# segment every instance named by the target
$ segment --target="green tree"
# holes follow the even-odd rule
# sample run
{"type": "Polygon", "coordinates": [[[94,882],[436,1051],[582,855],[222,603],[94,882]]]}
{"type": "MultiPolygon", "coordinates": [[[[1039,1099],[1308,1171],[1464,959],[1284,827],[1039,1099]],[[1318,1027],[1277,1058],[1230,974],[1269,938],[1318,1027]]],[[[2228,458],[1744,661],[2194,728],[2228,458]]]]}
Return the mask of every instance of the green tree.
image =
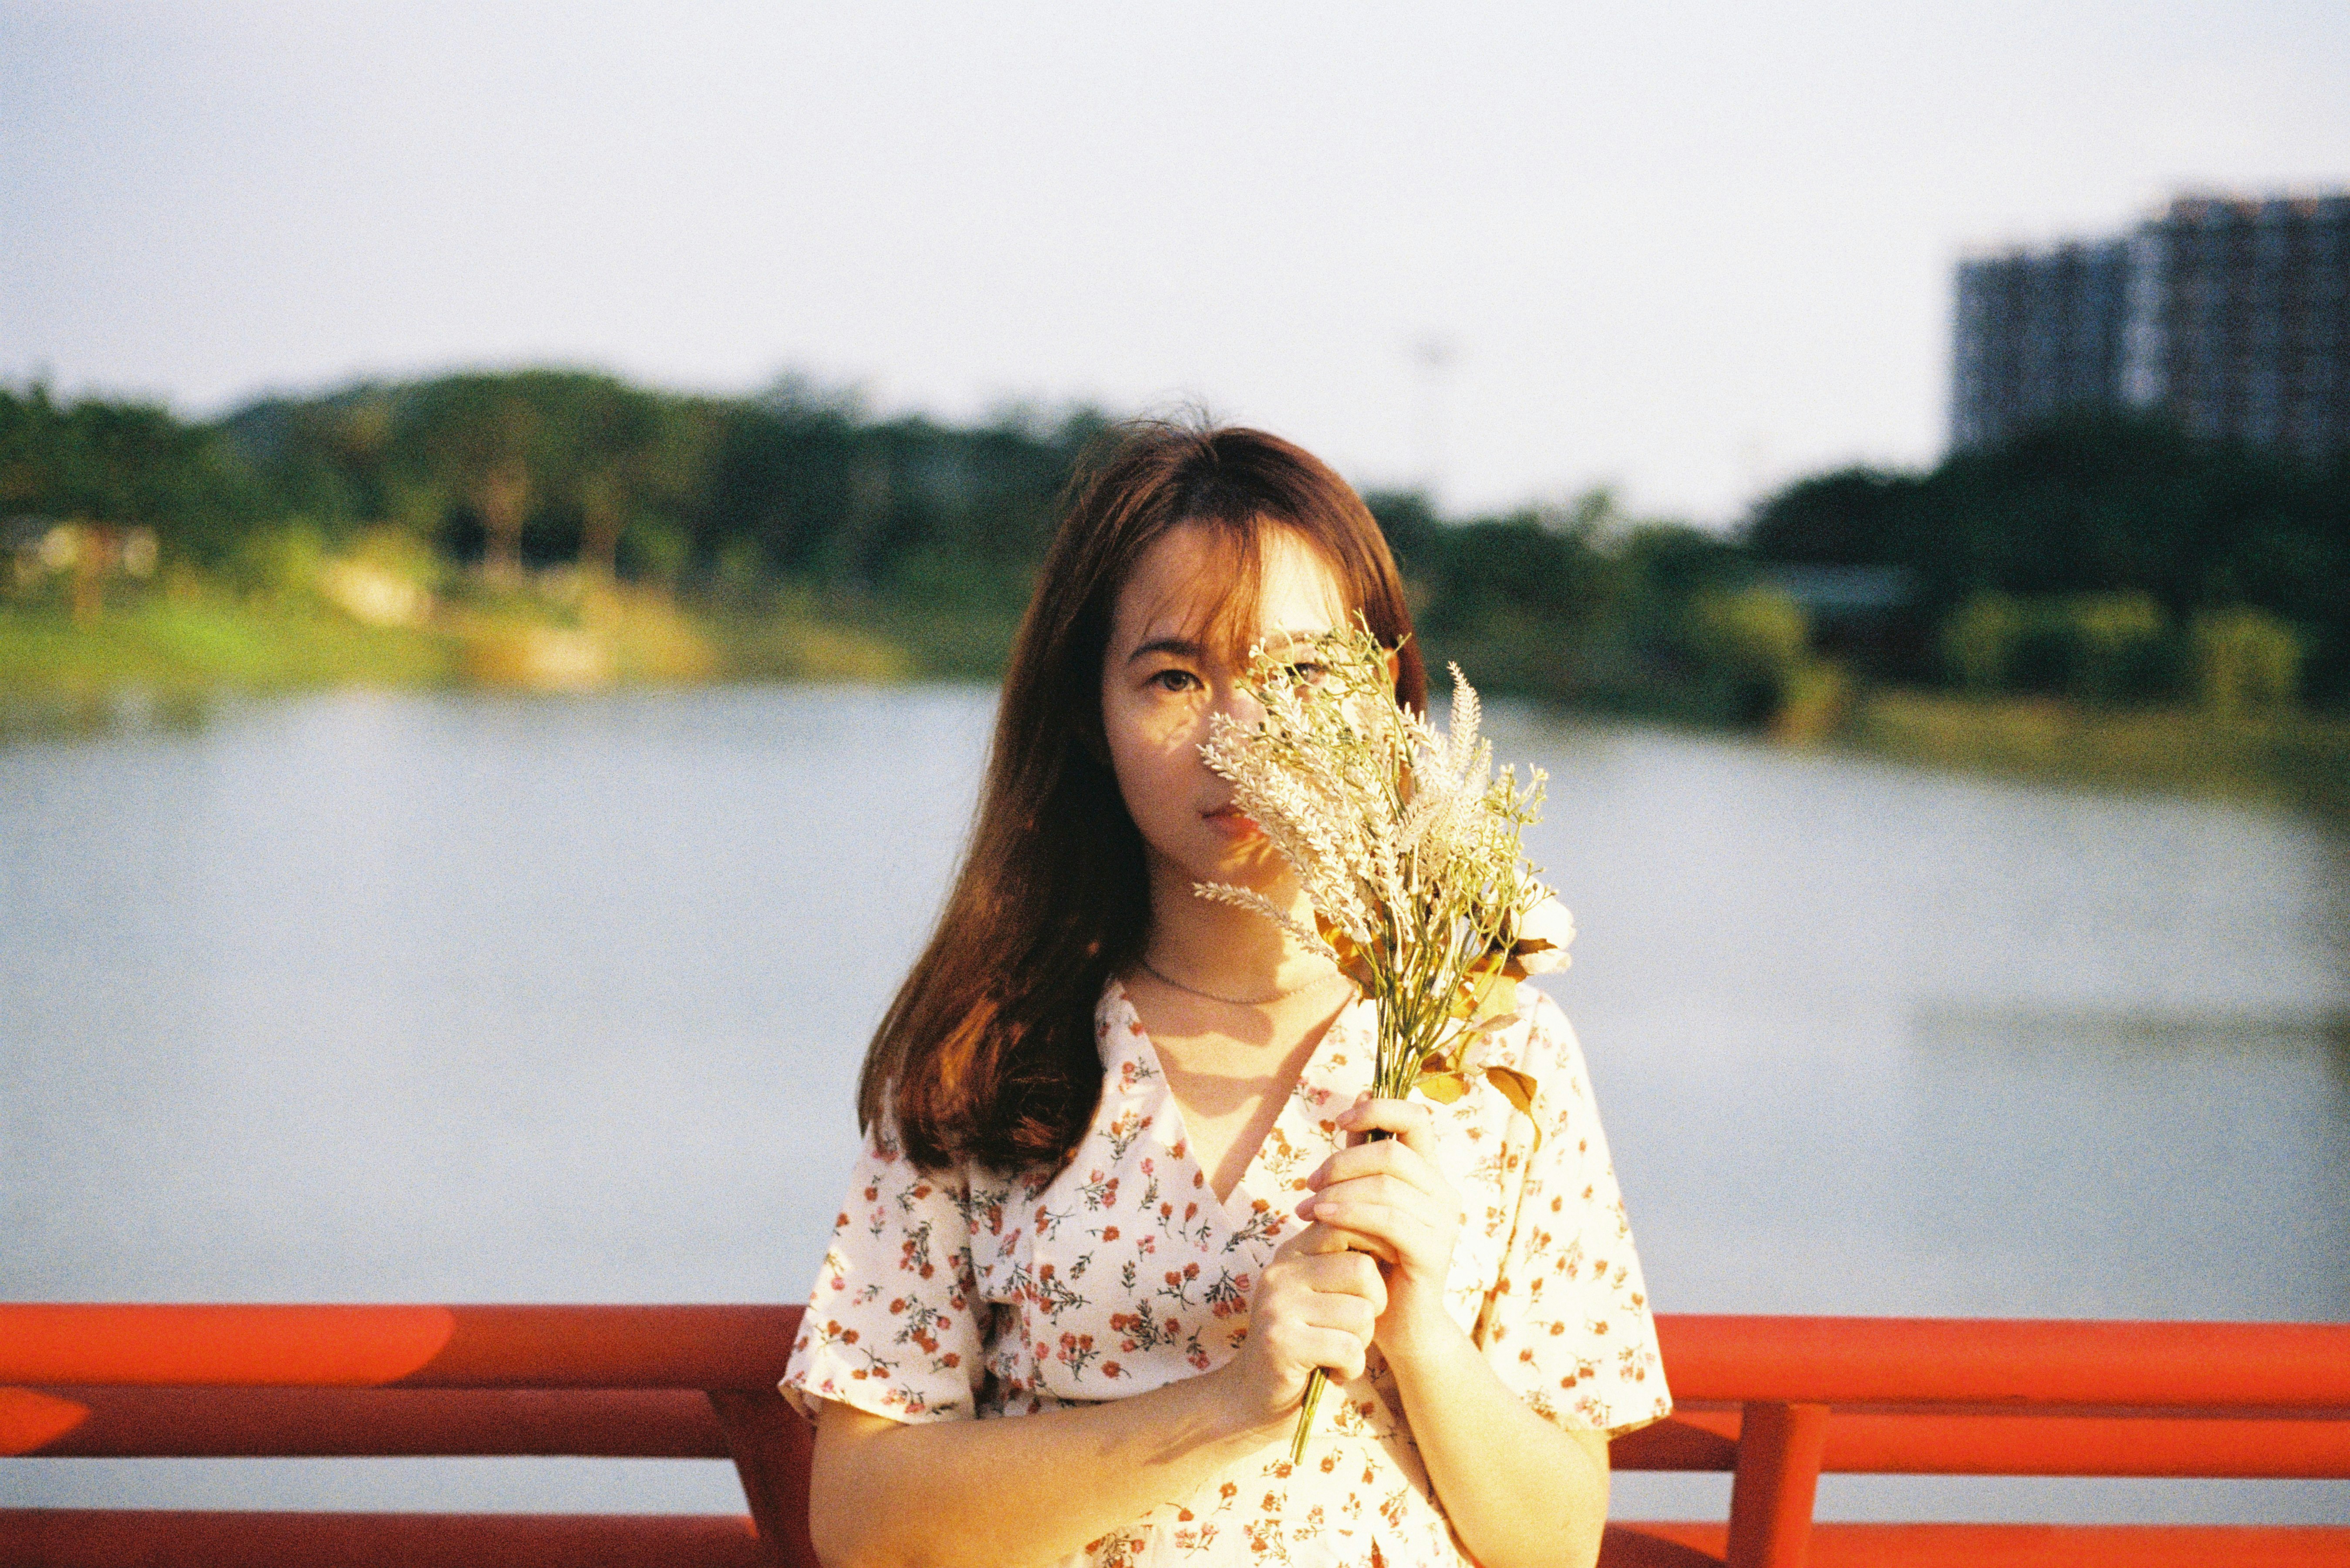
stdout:
{"type": "Polygon", "coordinates": [[[33,514],[153,529],[166,553],[209,564],[227,558],[244,532],[269,513],[269,498],[229,448],[204,427],[183,424],[161,406],[91,400],[61,406],[37,383],[20,394],[0,389],[0,514],[33,514]]]}
{"type": "Polygon", "coordinates": [[[445,378],[423,386],[403,411],[401,436],[416,470],[438,494],[468,505],[484,529],[484,570],[492,577],[511,578],[520,574],[522,533],[548,462],[554,434],[535,396],[531,375],[470,374],[445,378]]]}

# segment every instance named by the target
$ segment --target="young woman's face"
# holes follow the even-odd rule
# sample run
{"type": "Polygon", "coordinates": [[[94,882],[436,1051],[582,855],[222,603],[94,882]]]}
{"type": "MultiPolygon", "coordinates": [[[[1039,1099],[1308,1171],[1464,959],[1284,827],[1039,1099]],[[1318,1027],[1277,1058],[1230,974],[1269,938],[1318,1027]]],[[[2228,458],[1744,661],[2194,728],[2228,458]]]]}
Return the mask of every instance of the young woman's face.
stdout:
{"type": "MultiPolygon", "coordinates": [[[[1256,705],[1235,687],[1242,670],[1230,651],[1211,646],[1203,629],[1213,625],[1228,584],[1222,563],[1200,527],[1180,526],[1160,538],[1139,561],[1118,597],[1102,674],[1102,714],[1110,759],[1127,805],[1146,844],[1154,874],[1260,886],[1277,879],[1285,868],[1253,823],[1232,805],[1232,786],[1206,765],[1200,753],[1214,714],[1227,711],[1245,722],[1254,717],[1256,705]]],[[[1342,626],[1348,613],[1342,584],[1322,556],[1302,535],[1284,527],[1267,527],[1259,537],[1262,563],[1259,620],[1248,640],[1276,641],[1284,635],[1309,636],[1342,626]]]]}

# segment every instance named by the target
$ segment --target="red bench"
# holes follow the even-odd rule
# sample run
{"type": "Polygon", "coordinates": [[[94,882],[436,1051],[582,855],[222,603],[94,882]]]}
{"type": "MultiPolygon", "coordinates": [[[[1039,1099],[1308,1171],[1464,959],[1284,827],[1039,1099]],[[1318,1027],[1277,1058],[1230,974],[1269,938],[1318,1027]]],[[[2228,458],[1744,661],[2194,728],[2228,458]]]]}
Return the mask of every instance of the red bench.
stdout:
{"type": "MultiPolygon", "coordinates": [[[[332,1563],[428,1568],[483,1563],[813,1565],[806,1528],[808,1429],[775,1392],[799,1310],[745,1306],[234,1306],[0,1304],[0,1455],[75,1458],[546,1455],[732,1459],[746,1492],[748,1516],[369,1514],[0,1509],[0,1564],[97,1568],[332,1563]]],[[[1602,1560],[1613,1568],[1877,1564],[2350,1564],[2350,1527],[1812,1523],[1813,1493],[1820,1472],[2350,1479],[2350,1326],[1669,1316],[1659,1326],[1679,1412],[1614,1444],[1617,1469],[1732,1472],[1728,1521],[1611,1525],[1602,1560]]]]}

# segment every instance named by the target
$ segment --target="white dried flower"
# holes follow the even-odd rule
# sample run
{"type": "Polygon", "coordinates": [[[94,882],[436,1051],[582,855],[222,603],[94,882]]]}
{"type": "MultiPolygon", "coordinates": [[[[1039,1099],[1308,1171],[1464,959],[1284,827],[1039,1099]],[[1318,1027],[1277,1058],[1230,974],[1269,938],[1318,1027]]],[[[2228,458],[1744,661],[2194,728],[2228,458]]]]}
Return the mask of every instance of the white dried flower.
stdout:
{"type": "Polygon", "coordinates": [[[1519,923],[1515,954],[1519,966],[1530,973],[1554,972],[1566,969],[1570,961],[1567,950],[1575,931],[1570,912],[1553,897],[1546,897],[1527,911],[1519,923]]]}
{"type": "MultiPolygon", "coordinates": [[[[1545,778],[1534,768],[1522,790],[1512,768],[1494,775],[1477,693],[1455,664],[1451,719],[1443,732],[1395,701],[1388,654],[1359,616],[1349,628],[1253,651],[1243,683],[1263,707],[1263,721],[1252,727],[1218,714],[1201,753],[1293,870],[1317,921],[1313,930],[1259,892],[1225,884],[1197,884],[1198,895],[1263,914],[1305,947],[1335,961],[1378,1005],[1374,1093],[1399,1099],[1417,1087],[1441,1100],[1459,1099],[1476,1073],[1531,1116],[1534,1084],[1525,1074],[1471,1049],[1515,1019],[1516,975],[1563,969],[1573,924],[1523,857],[1522,830],[1536,819],[1545,778]]],[[[1323,1380],[1317,1373],[1302,1412],[1292,1459],[1299,1457],[1323,1380]]]]}

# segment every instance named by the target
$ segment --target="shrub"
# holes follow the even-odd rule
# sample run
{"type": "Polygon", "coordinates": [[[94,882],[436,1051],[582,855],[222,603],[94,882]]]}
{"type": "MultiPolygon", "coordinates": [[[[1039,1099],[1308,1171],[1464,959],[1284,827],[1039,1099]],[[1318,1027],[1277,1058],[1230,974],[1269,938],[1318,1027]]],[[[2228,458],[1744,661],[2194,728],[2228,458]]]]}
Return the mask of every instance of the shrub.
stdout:
{"type": "Polygon", "coordinates": [[[2002,690],[2015,670],[2024,618],[2015,600],[2004,595],[1986,592],[1973,596],[1944,622],[1939,641],[1942,664],[1949,677],[1960,686],[1979,693],[2002,690]]]}
{"type": "Polygon", "coordinates": [[[2257,609],[2240,607],[2202,613],[2195,618],[2189,631],[2198,692],[2204,706],[2216,713],[2237,715],[2287,707],[2294,701],[2302,656],[2301,641],[2290,626],[2257,609]]]}

